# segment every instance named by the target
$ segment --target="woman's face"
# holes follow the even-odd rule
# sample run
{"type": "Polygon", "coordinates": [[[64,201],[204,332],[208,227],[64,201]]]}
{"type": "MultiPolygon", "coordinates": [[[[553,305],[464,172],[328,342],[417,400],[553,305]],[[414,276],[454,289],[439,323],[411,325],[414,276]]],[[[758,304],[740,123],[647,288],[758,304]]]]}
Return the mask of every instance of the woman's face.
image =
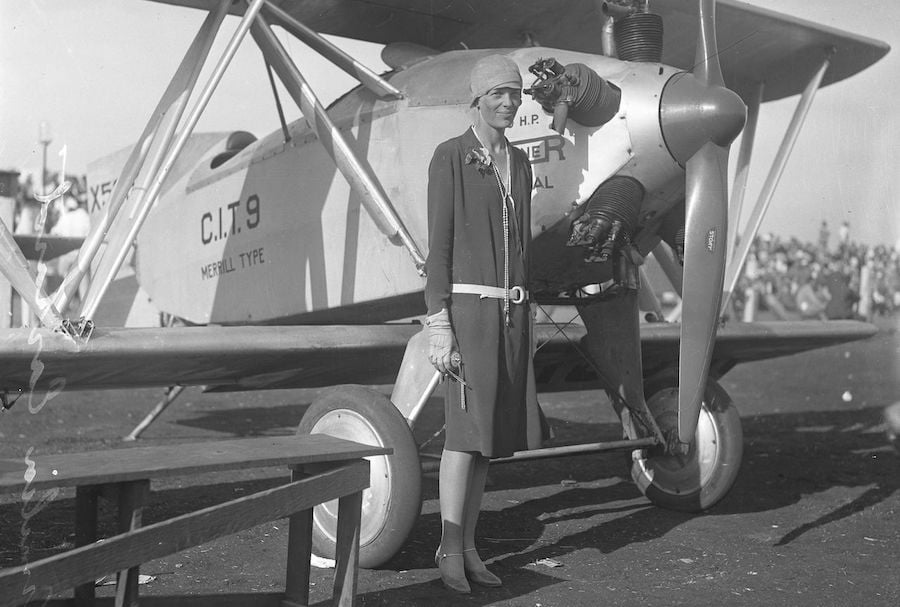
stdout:
{"type": "Polygon", "coordinates": [[[479,117],[486,125],[498,129],[505,129],[512,126],[518,109],[522,102],[521,89],[509,87],[498,87],[479,97],[477,106],[479,117]]]}

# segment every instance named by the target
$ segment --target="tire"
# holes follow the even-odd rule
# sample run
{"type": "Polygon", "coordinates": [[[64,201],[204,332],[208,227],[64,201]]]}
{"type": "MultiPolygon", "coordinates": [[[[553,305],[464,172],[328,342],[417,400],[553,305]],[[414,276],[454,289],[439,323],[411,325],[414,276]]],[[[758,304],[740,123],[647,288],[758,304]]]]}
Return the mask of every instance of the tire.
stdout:
{"type": "MultiPolygon", "coordinates": [[[[298,427],[297,434],[323,433],[365,444],[392,447],[393,455],[366,458],[370,463],[370,487],[363,492],[360,540],[359,567],[377,568],[392,558],[405,542],[421,511],[421,471],[417,446],[406,421],[386,396],[368,388],[347,385],[333,388],[321,395],[307,410],[298,427]]],[[[314,554],[334,559],[338,502],[334,500],[314,508],[312,544],[314,554]]]]}
{"type": "MultiPolygon", "coordinates": [[[[658,447],[634,451],[632,455],[632,478],[645,496],[657,506],[683,512],[698,512],[708,509],[724,498],[736,480],[742,457],[743,442],[740,416],[727,393],[716,381],[708,379],[694,441],[690,445],[688,453],[682,456],[666,454],[664,448],[658,447]]],[[[665,436],[677,433],[677,376],[667,375],[661,378],[650,380],[645,384],[648,406],[665,436]]]]}

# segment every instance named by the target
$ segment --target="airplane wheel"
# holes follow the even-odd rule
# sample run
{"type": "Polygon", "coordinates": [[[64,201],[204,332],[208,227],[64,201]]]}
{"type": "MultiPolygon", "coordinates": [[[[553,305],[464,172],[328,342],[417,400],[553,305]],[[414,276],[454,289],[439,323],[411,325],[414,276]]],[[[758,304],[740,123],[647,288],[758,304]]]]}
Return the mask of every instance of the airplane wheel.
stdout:
{"type": "MultiPolygon", "coordinates": [[[[667,455],[662,447],[633,451],[632,477],[642,492],[656,505],[677,511],[697,512],[710,508],[726,495],[736,479],[742,456],[742,430],[739,414],[725,390],[716,381],[708,380],[695,437],[686,455],[667,455]]],[[[648,396],[647,403],[664,435],[677,434],[678,391],[676,378],[669,376],[661,379],[648,381],[644,388],[648,396]]]]}
{"type": "MultiPolygon", "coordinates": [[[[396,554],[407,538],[421,511],[421,471],[417,446],[407,422],[386,396],[368,388],[347,385],[334,388],[326,392],[309,407],[298,427],[297,434],[321,433],[365,444],[392,447],[393,455],[366,458],[370,463],[370,487],[363,492],[360,540],[359,567],[370,568],[380,566],[396,554]]],[[[313,552],[321,557],[334,558],[336,537],[338,500],[315,506],[313,518],[313,552]]]]}

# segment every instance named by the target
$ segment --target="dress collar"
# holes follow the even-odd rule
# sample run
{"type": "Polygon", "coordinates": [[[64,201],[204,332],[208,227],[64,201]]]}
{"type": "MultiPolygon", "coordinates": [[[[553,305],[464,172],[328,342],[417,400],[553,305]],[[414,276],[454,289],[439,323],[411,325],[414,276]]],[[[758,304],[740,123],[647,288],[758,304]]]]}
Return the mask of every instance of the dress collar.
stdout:
{"type": "MultiPolygon", "coordinates": [[[[482,142],[476,131],[474,125],[470,125],[470,129],[466,132],[475,140],[475,143],[479,145],[488,151],[488,153],[492,155],[489,147],[482,142]]],[[[506,151],[509,156],[509,150],[510,144],[508,140],[504,134],[504,141],[506,145],[506,151]]]]}

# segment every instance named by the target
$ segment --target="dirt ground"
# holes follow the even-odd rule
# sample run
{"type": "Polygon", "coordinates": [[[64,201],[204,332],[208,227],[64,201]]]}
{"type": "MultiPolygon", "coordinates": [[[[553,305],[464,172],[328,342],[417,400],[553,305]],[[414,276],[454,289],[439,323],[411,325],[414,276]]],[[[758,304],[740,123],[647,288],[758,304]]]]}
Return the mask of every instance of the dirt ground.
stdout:
{"type": "MultiPolygon", "coordinates": [[[[550,607],[609,605],[900,605],[900,457],[886,443],[881,408],[900,399],[900,334],[896,320],[878,322],[882,330],[869,341],[737,367],[722,382],[741,412],[745,443],[742,470],[731,493],[702,516],[666,511],[652,506],[631,482],[623,453],[512,464],[492,468],[480,526],[480,550],[505,586],[459,598],[442,587],[432,560],[439,529],[436,474],[425,475],[423,513],[404,549],[386,567],[359,573],[359,605],[446,607],[450,605],[550,607]]],[[[24,459],[25,455],[129,447],[120,440],[157,400],[160,390],[62,393],[33,415],[24,401],[0,416],[0,457],[24,459]]],[[[140,572],[153,578],[140,589],[146,595],[276,592],[283,588],[286,522],[277,521],[146,564],[140,572]]],[[[205,395],[190,389],[140,440],[145,444],[293,433],[315,391],[205,395]]],[[[72,545],[73,493],[66,491],[28,519],[16,495],[0,495],[0,567],[31,562],[72,545]]],[[[281,471],[253,471],[237,474],[182,478],[157,483],[145,522],[152,522],[281,483],[286,477],[281,471]]],[[[605,400],[590,392],[546,396],[541,400],[561,443],[618,437],[621,430],[605,400]]],[[[332,570],[313,570],[312,604],[328,604],[332,570]]],[[[431,411],[424,430],[418,432],[424,440],[439,422],[431,411]]],[[[111,530],[112,510],[103,513],[101,524],[111,530]]],[[[439,439],[427,449],[440,449],[439,439]]]]}

